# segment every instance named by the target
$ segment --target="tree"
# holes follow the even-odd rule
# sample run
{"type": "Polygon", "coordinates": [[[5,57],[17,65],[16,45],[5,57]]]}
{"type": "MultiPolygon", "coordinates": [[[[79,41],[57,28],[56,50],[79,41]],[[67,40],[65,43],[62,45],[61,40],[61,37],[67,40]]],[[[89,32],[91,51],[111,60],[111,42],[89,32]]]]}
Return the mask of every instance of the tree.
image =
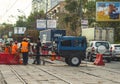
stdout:
{"type": "Polygon", "coordinates": [[[61,28],[66,28],[67,32],[67,35],[71,35],[78,36],[79,34],[79,30],[80,32],[79,27],[79,17],[80,17],[78,13],[78,5],[79,5],[76,0],[69,0],[71,1],[67,0],[66,0],[66,4],[67,3],[65,7],[65,9],[69,12],[63,13],[58,14],[59,19],[58,20],[58,24],[59,22],[58,27],[61,28]]]}
{"type": "MultiPolygon", "coordinates": [[[[94,0],[92,0],[88,2],[88,0],[66,0],[66,4],[65,9],[69,12],[59,14],[60,19],[59,17],[58,21],[59,25],[58,24],[59,28],[66,28],[68,36],[69,35],[78,35],[81,33],[77,31],[80,31],[81,27],[80,28],[81,24],[80,26],[81,23],[80,20],[86,18],[84,19],[88,19],[89,25],[89,27],[93,27],[97,26],[103,28],[109,27],[110,28],[114,28],[115,34],[114,33],[115,38],[115,42],[120,42],[120,32],[119,34],[120,30],[120,21],[110,21],[112,22],[108,21],[100,22],[101,21],[96,21],[95,16],[96,18],[96,1],[94,0]],[[86,13],[85,14],[83,9],[86,9],[86,13]]],[[[107,2],[108,1],[119,2],[119,0],[97,0],[98,2],[101,1],[107,2]]]]}
{"type": "MultiPolygon", "coordinates": [[[[16,26],[19,27],[26,27],[26,31],[24,35],[24,37],[26,36],[31,37],[32,37],[33,42],[34,41],[37,40],[37,39],[39,35],[39,31],[37,30],[36,29],[36,20],[39,19],[44,19],[45,17],[45,15],[43,11],[38,12],[36,11],[32,13],[28,16],[28,18],[23,17],[25,16],[21,16],[17,17],[19,18],[17,22],[16,21],[16,26]]],[[[15,37],[18,36],[16,37],[23,36],[23,35],[16,35],[13,37],[15,37]]]]}
{"type": "Polygon", "coordinates": [[[37,19],[45,19],[46,16],[45,15],[44,11],[39,11],[41,12],[34,11],[36,12],[31,13],[29,17],[28,15],[27,24],[27,28],[30,29],[35,29],[36,27],[36,23],[37,19]]]}
{"type": "Polygon", "coordinates": [[[18,16],[18,20],[16,21],[16,25],[14,26],[19,27],[26,27],[26,17],[24,16],[18,16]]]}
{"type": "Polygon", "coordinates": [[[6,35],[8,37],[12,37],[10,36],[9,36],[9,32],[12,32],[13,34],[13,28],[14,28],[12,24],[3,23],[0,27],[0,36],[2,39],[2,36],[6,35]]]}

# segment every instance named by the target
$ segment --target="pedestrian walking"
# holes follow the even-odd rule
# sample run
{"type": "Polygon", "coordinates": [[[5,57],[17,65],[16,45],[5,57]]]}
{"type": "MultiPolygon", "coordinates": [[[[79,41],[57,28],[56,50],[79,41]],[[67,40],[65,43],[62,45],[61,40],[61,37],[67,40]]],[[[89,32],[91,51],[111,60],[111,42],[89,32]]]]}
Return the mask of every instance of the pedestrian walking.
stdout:
{"type": "Polygon", "coordinates": [[[37,39],[37,44],[35,48],[36,48],[36,52],[35,50],[36,54],[36,56],[34,61],[33,64],[37,64],[37,65],[41,64],[40,56],[41,52],[41,45],[40,38],[37,39]]]}
{"type": "Polygon", "coordinates": [[[28,54],[30,45],[28,41],[27,42],[27,38],[24,38],[22,42],[21,41],[21,46],[20,47],[23,58],[23,64],[26,65],[28,64],[28,54]]]}

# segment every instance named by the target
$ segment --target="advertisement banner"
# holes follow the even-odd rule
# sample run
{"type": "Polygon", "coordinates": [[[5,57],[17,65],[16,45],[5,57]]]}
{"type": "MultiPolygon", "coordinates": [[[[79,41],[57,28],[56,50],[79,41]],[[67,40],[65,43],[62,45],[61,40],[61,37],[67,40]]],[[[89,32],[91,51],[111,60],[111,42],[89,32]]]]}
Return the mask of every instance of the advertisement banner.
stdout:
{"type": "Polygon", "coordinates": [[[120,2],[96,2],[96,21],[120,21],[120,2]]]}

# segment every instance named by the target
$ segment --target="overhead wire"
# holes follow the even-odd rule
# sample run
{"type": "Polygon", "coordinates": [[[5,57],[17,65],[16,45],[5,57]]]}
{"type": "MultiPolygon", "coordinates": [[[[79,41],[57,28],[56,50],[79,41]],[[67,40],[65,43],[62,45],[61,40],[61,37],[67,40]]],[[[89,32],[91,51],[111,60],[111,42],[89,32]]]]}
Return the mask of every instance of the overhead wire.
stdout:
{"type": "Polygon", "coordinates": [[[28,4],[23,10],[24,13],[31,5],[31,2],[29,3],[28,4]]]}
{"type": "Polygon", "coordinates": [[[10,10],[11,8],[12,10],[12,7],[16,4],[17,0],[15,0],[15,1],[6,11],[3,15],[4,18],[5,16],[10,10]]]}
{"type": "MultiPolygon", "coordinates": [[[[9,1],[9,3],[8,7],[4,13],[3,14],[2,18],[4,18],[8,13],[14,6],[18,1],[19,0],[15,0],[11,6],[9,1]]],[[[24,13],[27,9],[28,9],[31,4],[31,2],[29,3],[28,4],[23,10],[24,13]]]]}
{"type": "Polygon", "coordinates": [[[24,10],[28,9],[31,4],[31,1],[23,10],[26,11],[24,10]]]}

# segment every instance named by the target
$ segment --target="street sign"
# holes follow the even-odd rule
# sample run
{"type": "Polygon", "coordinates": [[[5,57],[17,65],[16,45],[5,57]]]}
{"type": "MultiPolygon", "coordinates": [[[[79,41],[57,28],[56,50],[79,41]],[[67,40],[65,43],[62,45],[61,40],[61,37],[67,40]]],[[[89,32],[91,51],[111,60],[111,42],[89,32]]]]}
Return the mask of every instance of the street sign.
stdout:
{"type": "Polygon", "coordinates": [[[88,20],[84,20],[86,19],[82,20],[81,21],[81,28],[88,28],[88,20]]]}
{"type": "Polygon", "coordinates": [[[56,28],[56,20],[47,20],[47,28],[56,28]]]}
{"type": "Polygon", "coordinates": [[[36,28],[37,27],[38,30],[43,30],[47,28],[49,29],[54,28],[56,28],[56,20],[42,20],[38,19],[37,22],[36,26],[37,24],[36,28]]]}
{"type": "Polygon", "coordinates": [[[37,23],[37,27],[36,25],[37,29],[41,30],[46,29],[46,20],[39,20],[38,18],[37,23]]]}
{"type": "Polygon", "coordinates": [[[14,34],[24,34],[26,30],[26,27],[15,27],[14,30],[14,34]]]}

